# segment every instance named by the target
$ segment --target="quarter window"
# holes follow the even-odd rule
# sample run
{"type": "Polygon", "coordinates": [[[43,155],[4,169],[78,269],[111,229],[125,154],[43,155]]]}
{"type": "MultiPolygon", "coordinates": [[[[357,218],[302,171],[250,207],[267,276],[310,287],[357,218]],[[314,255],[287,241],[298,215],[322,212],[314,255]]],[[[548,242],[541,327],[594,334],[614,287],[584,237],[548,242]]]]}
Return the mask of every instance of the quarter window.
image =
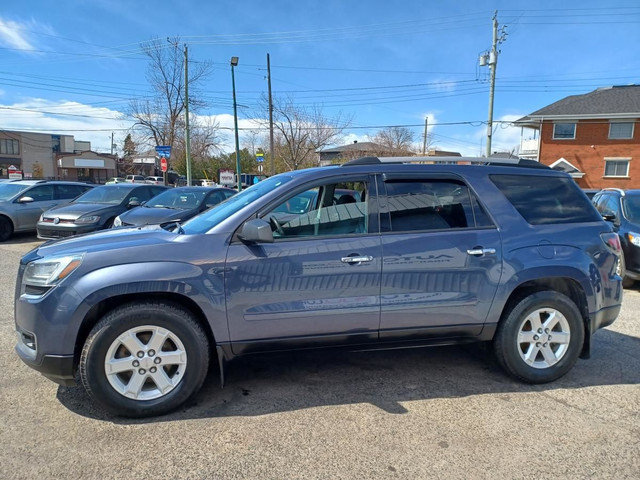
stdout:
{"type": "Polygon", "coordinates": [[[368,227],[367,183],[362,181],[352,181],[318,186],[299,193],[285,200],[263,217],[270,222],[273,230],[274,238],[288,238],[360,234],[367,233],[368,227]]]}
{"type": "Polygon", "coordinates": [[[554,126],[553,139],[575,139],[576,125],[575,123],[555,123],[554,126]]]}
{"type": "Polygon", "coordinates": [[[627,177],[629,169],[629,159],[605,159],[605,168],[604,177],[627,177]]]}
{"type": "Polygon", "coordinates": [[[382,231],[401,232],[469,228],[492,225],[490,221],[464,183],[450,180],[406,180],[394,180],[385,182],[387,197],[385,204],[381,209],[382,217],[382,231]]]}
{"type": "Polygon", "coordinates": [[[609,139],[632,139],[634,130],[634,122],[611,122],[609,130],[609,139]]]}

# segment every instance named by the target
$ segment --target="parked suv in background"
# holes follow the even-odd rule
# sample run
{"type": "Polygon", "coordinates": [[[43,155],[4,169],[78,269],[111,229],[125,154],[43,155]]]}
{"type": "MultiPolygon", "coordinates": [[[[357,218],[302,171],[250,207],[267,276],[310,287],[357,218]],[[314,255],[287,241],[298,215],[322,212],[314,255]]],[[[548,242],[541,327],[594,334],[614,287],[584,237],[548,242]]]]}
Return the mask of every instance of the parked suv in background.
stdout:
{"type": "Polygon", "coordinates": [[[0,183],[0,241],[7,241],[14,232],[35,231],[37,221],[43,212],[57,205],[65,204],[93,187],[93,185],[76,182],[34,180],[20,180],[0,183]]]}
{"type": "Polygon", "coordinates": [[[146,183],[145,177],[141,175],[127,175],[125,179],[126,184],[127,183],[146,183]]]}
{"type": "MultiPolygon", "coordinates": [[[[115,229],[41,246],[23,257],[18,272],[15,305],[18,355],[29,365],[59,383],[72,384],[77,371],[91,398],[115,414],[138,417],[161,414],[176,408],[197,393],[207,374],[211,356],[216,356],[223,382],[228,360],[241,355],[303,348],[344,347],[362,350],[491,341],[500,364],[515,378],[532,383],[550,382],[567,373],[579,357],[588,358],[593,333],[614,321],[620,311],[623,292],[618,271],[620,240],[568,175],[528,161],[506,165],[458,165],[454,162],[486,162],[487,159],[443,158],[452,164],[412,165],[370,157],[337,166],[295,171],[270,177],[170,231],[151,226],[115,229]],[[336,193],[346,192],[352,199],[336,202],[336,193]]],[[[433,162],[432,157],[412,160],[433,162]]]]}
{"type": "Polygon", "coordinates": [[[607,188],[596,194],[593,199],[594,204],[603,217],[611,222],[620,239],[623,254],[619,272],[624,279],[623,286],[628,288],[632,286],[635,281],[640,280],[640,190],[626,190],[607,188]]]}

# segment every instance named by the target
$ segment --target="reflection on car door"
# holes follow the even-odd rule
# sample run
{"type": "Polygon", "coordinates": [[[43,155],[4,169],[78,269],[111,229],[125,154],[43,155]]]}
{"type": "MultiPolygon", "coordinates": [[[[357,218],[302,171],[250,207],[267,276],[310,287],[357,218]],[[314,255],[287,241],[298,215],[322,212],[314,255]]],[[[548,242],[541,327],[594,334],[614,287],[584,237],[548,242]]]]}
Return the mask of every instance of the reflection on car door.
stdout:
{"type": "Polygon", "coordinates": [[[381,317],[380,340],[417,340],[441,336],[472,336],[480,333],[497,289],[501,273],[502,253],[499,233],[480,207],[472,193],[464,183],[454,178],[416,179],[399,177],[387,179],[379,188],[387,190],[387,198],[380,197],[383,264],[381,295],[381,317]]]}
{"type": "Polygon", "coordinates": [[[315,203],[303,212],[292,212],[286,205],[298,204],[295,195],[289,196],[260,217],[267,219],[278,215],[281,220],[274,225],[274,242],[256,245],[247,245],[237,241],[229,246],[225,272],[228,321],[232,347],[236,353],[304,345],[377,341],[380,309],[379,301],[381,264],[381,247],[376,216],[371,214],[376,197],[368,190],[368,176],[348,181],[350,188],[360,188],[363,194],[362,201],[345,205],[334,205],[333,193],[338,184],[317,186],[298,193],[299,198],[308,198],[309,190],[320,191],[320,195],[314,195],[315,203]]]}
{"type": "Polygon", "coordinates": [[[54,187],[51,183],[44,185],[38,185],[22,193],[14,202],[16,213],[17,229],[35,229],[38,221],[41,214],[57,205],[58,201],[55,200],[54,187]],[[34,200],[31,202],[18,202],[19,198],[30,197],[34,200]]]}

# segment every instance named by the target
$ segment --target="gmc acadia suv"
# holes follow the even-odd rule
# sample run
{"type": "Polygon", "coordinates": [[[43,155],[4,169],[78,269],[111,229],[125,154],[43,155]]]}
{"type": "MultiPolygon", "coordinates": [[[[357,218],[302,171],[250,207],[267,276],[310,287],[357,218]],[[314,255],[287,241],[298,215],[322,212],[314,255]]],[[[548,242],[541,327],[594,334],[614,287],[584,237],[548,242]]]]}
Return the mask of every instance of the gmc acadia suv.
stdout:
{"type": "MultiPolygon", "coordinates": [[[[15,304],[18,354],[27,364],[60,384],[73,384],[76,372],[92,398],[117,415],[140,417],[163,414],[178,407],[200,390],[212,357],[216,358],[223,381],[227,362],[237,356],[277,350],[338,346],[363,350],[491,341],[500,364],[511,375],[527,383],[550,382],[569,372],[579,356],[587,359],[594,331],[612,323],[620,311],[623,292],[619,274],[620,241],[569,176],[526,160],[507,165],[474,165],[487,159],[447,158],[444,164],[407,164],[408,159],[381,159],[369,157],[338,166],[288,172],[265,180],[181,225],[120,228],[48,243],[24,255],[18,272],[15,304]]],[[[433,158],[411,159],[434,163],[433,158]]]]}

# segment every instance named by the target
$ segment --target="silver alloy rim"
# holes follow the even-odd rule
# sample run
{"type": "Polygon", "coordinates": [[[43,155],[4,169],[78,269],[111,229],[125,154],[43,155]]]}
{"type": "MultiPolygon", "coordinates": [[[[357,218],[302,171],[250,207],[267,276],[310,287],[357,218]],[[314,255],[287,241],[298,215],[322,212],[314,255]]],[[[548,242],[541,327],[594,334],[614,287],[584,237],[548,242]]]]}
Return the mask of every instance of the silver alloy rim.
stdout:
{"type": "Polygon", "coordinates": [[[523,361],[533,368],[542,369],[548,368],[558,363],[567,352],[570,341],[570,329],[568,321],[561,312],[552,308],[541,308],[529,314],[520,325],[517,341],[518,351],[523,361]]]}
{"type": "Polygon", "coordinates": [[[112,342],[107,352],[104,363],[105,373],[110,385],[121,395],[134,400],[152,400],[163,396],[175,389],[184,376],[187,364],[187,356],[185,348],[179,337],[169,330],[161,327],[150,325],[144,325],[127,330],[112,342]]]}

